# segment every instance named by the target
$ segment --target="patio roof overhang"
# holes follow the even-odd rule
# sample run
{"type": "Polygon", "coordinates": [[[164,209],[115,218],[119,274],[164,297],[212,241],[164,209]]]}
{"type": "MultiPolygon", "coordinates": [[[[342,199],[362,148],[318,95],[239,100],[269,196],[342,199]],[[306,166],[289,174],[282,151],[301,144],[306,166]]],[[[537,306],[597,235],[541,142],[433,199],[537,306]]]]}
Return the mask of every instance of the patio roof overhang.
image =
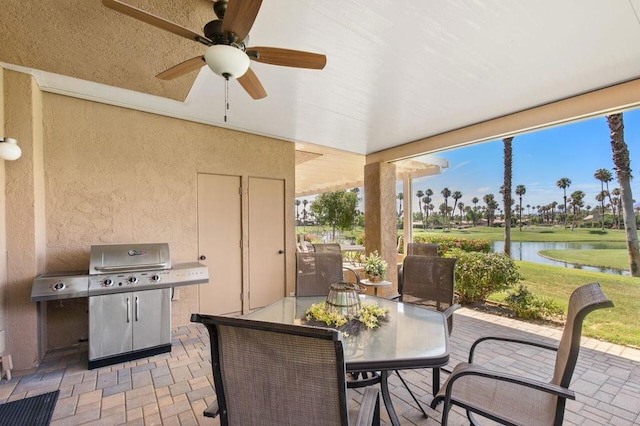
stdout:
{"type": "MultiPolygon", "coordinates": [[[[363,155],[317,145],[302,143],[297,143],[295,152],[296,174],[295,193],[296,197],[308,196],[326,192],[362,187],[364,183],[364,168],[367,158],[363,155]]],[[[439,174],[444,169],[448,167],[448,163],[446,159],[425,155],[417,157],[395,161],[398,180],[409,177],[415,178],[439,174]]]]}

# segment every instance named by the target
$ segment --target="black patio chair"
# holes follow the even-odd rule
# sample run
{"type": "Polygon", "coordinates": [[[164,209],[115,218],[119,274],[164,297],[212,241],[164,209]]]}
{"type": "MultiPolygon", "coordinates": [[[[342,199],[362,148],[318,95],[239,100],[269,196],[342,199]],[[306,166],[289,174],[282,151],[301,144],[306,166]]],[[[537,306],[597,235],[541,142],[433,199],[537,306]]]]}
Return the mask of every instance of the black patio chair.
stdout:
{"type": "Polygon", "coordinates": [[[566,399],[575,399],[575,393],[568,388],[578,359],[583,320],[591,312],[598,309],[613,307],[613,303],[604,295],[598,283],[592,283],[578,288],[570,295],[567,319],[558,347],[538,342],[506,337],[484,337],[477,340],[471,347],[468,363],[461,363],[456,366],[430,405],[434,408],[439,402],[444,401],[443,413],[441,423],[447,425],[449,411],[453,404],[465,409],[472,424],[477,424],[474,413],[507,425],[561,425],[563,421],[566,399]],[[490,370],[473,363],[474,353],[480,343],[490,340],[522,344],[557,351],[554,371],[549,383],[503,372],[490,370]]]}
{"type": "MultiPolygon", "coordinates": [[[[400,301],[417,305],[444,313],[447,319],[448,330],[450,334],[453,329],[453,312],[461,306],[454,302],[455,270],[456,258],[443,258],[435,256],[415,255],[407,255],[403,262],[402,273],[403,277],[401,286],[399,286],[400,301]]],[[[440,388],[440,368],[432,368],[432,391],[434,395],[440,388]]],[[[396,370],[396,373],[424,416],[427,417],[426,412],[400,373],[396,370]]]]}
{"type": "Polygon", "coordinates": [[[331,284],[345,281],[343,273],[347,271],[353,275],[355,283],[360,287],[360,278],[358,273],[352,269],[343,265],[343,260],[340,253],[330,252],[325,252],[313,253],[296,253],[297,272],[296,277],[296,296],[327,296],[331,284]]]}
{"type": "Polygon", "coordinates": [[[341,253],[341,247],[339,244],[335,243],[316,243],[318,244],[313,244],[314,251],[318,253],[332,252],[333,253],[341,253]]]}
{"type": "MultiPolygon", "coordinates": [[[[407,243],[407,255],[412,255],[431,256],[438,257],[438,245],[429,243],[407,243]]],[[[403,265],[400,265],[398,271],[398,286],[399,292],[402,287],[403,277],[403,265]]],[[[399,295],[395,296],[399,298],[399,295]]]]}
{"type": "Polygon", "coordinates": [[[278,324],[239,318],[193,314],[190,321],[204,324],[208,330],[210,338],[212,367],[217,401],[205,410],[205,416],[212,417],[220,416],[220,424],[241,426],[268,425],[380,425],[379,390],[367,387],[362,398],[356,422],[350,424],[348,413],[345,363],[341,333],[332,329],[284,324],[278,324]]]}
{"type": "Polygon", "coordinates": [[[407,243],[407,255],[413,255],[434,256],[438,256],[438,245],[429,243],[407,243]]]}

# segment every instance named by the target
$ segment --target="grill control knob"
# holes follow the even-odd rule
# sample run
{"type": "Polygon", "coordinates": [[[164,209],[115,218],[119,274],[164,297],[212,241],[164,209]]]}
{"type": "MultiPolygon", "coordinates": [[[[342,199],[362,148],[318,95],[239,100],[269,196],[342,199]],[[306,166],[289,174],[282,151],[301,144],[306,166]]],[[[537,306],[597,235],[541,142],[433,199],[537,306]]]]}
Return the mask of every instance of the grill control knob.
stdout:
{"type": "Polygon", "coordinates": [[[109,278],[105,278],[102,282],[102,286],[107,287],[111,286],[113,285],[113,281],[109,278]]]}
{"type": "Polygon", "coordinates": [[[52,290],[57,291],[63,290],[65,288],[65,284],[61,281],[59,281],[55,283],[51,286],[52,290]]]}
{"type": "Polygon", "coordinates": [[[151,274],[150,280],[153,282],[159,282],[160,280],[160,276],[157,274],[153,274],[152,276],[151,274]]]}
{"type": "Polygon", "coordinates": [[[135,276],[130,276],[127,280],[129,283],[134,284],[138,282],[138,278],[135,276]]]}

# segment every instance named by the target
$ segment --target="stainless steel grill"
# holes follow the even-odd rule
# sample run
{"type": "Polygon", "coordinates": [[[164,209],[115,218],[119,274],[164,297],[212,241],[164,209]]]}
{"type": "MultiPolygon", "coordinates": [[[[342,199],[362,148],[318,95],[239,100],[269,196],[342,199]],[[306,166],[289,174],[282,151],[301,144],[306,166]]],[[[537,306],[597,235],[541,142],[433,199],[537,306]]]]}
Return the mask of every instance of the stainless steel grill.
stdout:
{"type": "Polygon", "coordinates": [[[209,280],[207,267],[196,262],[172,265],[168,243],[152,243],[148,244],[116,244],[91,246],[89,271],[67,272],[40,275],[33,280],[31,299],[35,302],[80,297],[89,297],[89,368],[93,368],[170,351],[171,347],[171,307],[172,287],[205,283],[209,280]]]}
{"type": "Polygon", "coordinates": [[[35,278],[32,285],[31,299],[35,302],[100,295],[132,291],[165,288],[197,284],[209,282],[207,267],[197,262],[176,264],[172,265],[168,243],[145,244],[125,244],[91,245],[89,269],[84,271],[60,272],[44,274],[35,278]]]}

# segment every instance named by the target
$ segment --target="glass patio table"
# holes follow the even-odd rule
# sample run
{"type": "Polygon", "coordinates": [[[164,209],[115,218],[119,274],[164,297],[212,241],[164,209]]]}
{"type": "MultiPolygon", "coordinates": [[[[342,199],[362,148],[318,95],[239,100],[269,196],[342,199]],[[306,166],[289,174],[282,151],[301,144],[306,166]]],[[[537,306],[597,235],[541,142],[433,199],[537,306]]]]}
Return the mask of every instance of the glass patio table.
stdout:
{"type": "MultiPolygon", "coordinates": [[[[379,378],[382,396],[392,424],[398,425],[399,421],[392,404],[388,384],[388,375],[394,370],[441,367],[447,364],[449,357],[449,339],[446,318],[442,313],[413,305],[367,295],[360,295],[361,303],[366,304],[376,303],[381,307],[389,308],[388,319],[375,328],[362,330],[342,337],[347,371],[351,373],[380,372],[379,378]]],[[[287,297],[242,317],[270,322],[300,325],[309,325],[305,318],[305,312],[313,304],[325,301],[325,297],[287,297]]]]}

